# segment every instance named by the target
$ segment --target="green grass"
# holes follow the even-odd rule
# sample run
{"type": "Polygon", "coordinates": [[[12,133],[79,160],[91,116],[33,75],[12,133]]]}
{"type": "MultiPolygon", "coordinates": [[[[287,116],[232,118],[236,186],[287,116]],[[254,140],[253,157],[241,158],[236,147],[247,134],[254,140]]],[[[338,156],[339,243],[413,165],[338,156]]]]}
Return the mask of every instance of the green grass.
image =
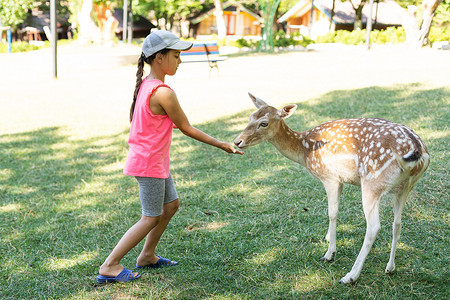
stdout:
{"type": "MultiPolygon", "coordinates": [[[[450,90],[443,88],[426,88],[418,83],[388,87],[373,87],[354,90],[336,91],[300,103],[297,112],[286,121],[294,130],[304,130],[327,120],[350,117],[381,117],[410,126],[422,137],[429,149],[432,159],[430,167],[411,194],[403,213],[403,230],[397,253],[395,274],[386,276],[384,270],[389,257],[393,216],[389,198],[383,201],[380,210],[382,228],[365,264],[358,283],[347,286],[338,285],[338,280],[349,271],[360,249],[365,234],[365,223],[358,188],[350,186],[344,188],[338,219],[338,250],[335,260],[329,264],[318,260],[327,251],[327,243],[323,241],[328,226],[326,197],[323,187],[304,170],[278,153],[271,145],[266,143],[247,150],[244,156],[230,155],[175,133],[172,150],[172,172],[181,200],[181,207],[166,231],[159,245],[159,254],[181,262],[177,267],[142,272],[142,278],[134,282],[101,286],[94,283],[98,268],[122,235],[140,216],[137,184],[133,178],[121,175],[127,151],[127,131],[100,137],[69,136],[65,127],[45,127],[14,134],[5,134],[0,137],[0,295],[1,299],[139,299],[363,299],[449,299],[450,206],[449,201],[449,156],[450,90]]],[[[199,125],[200,129],[229,142],[244,128],[251,110],[199,125]]],[[[123,265],[133,267],[142,244],[124,258],[123,265]]]]}

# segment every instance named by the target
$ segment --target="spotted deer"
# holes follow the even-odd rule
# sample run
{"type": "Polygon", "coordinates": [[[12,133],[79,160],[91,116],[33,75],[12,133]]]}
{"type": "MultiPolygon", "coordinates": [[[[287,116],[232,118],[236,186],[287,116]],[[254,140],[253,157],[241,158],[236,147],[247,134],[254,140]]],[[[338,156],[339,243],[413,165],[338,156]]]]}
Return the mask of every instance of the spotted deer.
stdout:
{"type": "Polygon", "coordinates": [[[234,142],[238,148],[244,149],[266,141],[272,144],[286,157],[302,165],[324,185],[328,199],[329,226],[326,238],[329,242],[328,250],[320,260],[331,261],[336,252],[336,223],[339,200],[344,183],[361,186],[363,209],[366,220],[366,232],[362,248],[351,270],[338,282],[343,283],[352,283],[358,279],[363,265],[380,229],[379,212],[380,198],[386,194],[393,194],[394,214],[392,247],[389,261],[384,272],[391,273],[395,268],[395,255],[401,229],[401,214],[408,195],[429,165],[429,154],[426,147],[418,135],[408,127],[378,118],[365,118],[345,119],[326,122],[312,129],[302,132],[292,131],[283,120],[292,115],[297,105],[287,105],[280,110],[268,105],[262,100],[248,93],[258,110],[250,116],[250,122],[234,142]]]}

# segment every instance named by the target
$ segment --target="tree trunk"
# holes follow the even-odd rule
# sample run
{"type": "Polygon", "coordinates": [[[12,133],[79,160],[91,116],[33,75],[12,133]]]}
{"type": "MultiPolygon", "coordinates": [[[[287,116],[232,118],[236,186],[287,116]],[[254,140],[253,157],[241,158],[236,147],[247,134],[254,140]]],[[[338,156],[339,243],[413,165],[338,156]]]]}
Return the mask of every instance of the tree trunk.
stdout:
{"type": "Polygon", "coordinates": [[[424,0],[423,4],[424,6],[423,18],[419,33],[419,41],[418,39],[419,46],[423,46],[427,44],[428,42],[428,37],[435,12],[437,8],[442,1],[443,0],[424,0]]]}
{"type": "Polygon", "coordinates": [[[331,32],[333,22],[333,18],[335,13],[335,1],[337,0],[333,0],[333,2],[331,11],[330,24],[329,29],[331,32]]]}
{"type": "Polygon", "coordinates": [[[354,30],[361,29],[362,29],[362,10],[363,6],[359,6],[356,10],[355,8],[355,17],[354,26],[354,30]]]}
{"type": "Polygon", "coordinates": [[[367,20],[366,29],[367,33],[366,38],[366,48],[369,49],[370,49],[370,42],[371,44],[370,37],[372,29],[372,14],[373,10],[374,0],[369,0],[369,14],[367,20]]]}
{"type": "Polygon", "coordinates": [[[366,0],[361,0],[358,7],[357,7],[353,4],[352,0],[349,0],[352,6],[355,11],[355,17],[354,26],[354,30],[358,29],[362,29],[362,13],[366,0]]]}
{"type": "Polygon", "coordinates": [[[221,39],[225,38],[226,34],[226,29],[225,22],[223,18],[223,12],[221,0],[214,0],[215,9],[216,23],[218,34],[218,38],[221,39]]]}

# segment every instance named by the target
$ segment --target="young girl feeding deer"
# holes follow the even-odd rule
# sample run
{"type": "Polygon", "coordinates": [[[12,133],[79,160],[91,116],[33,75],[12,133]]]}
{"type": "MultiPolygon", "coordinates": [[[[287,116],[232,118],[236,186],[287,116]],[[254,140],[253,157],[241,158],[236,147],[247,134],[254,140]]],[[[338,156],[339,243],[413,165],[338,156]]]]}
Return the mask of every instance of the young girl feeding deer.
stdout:
{"type": "Polygon", "coordinates": [[[124,173],[137,179],[139,187],[139,193],[142,209],[142,218],[125,233],[113,250],[100,267],[96,282],[103,283],[121,281],[131,281],[139,278],[140,274],[123,267],[120,263],[121,259],[142,240],[146,238],[143,248],[137,259],[136,269],[175,266],[177,262],[156,255],[156,247],[170,220],[177,210],[180,202],[169,169],[169,154],[172,137],[172,131],[175,126],[185,135],[230,153],[244,154],[229,143],[220,141],[208,135],[190,124],[178,101],[176,94],[165,82],[165,75],[174,76],[181,61],[179,52],[191,49],[192,43],[180,40],[177,36],[170,32],[161,30],[157,30],[148,35],[144,41],[142,48],[142,53],[138,61],[137,80],[133,100],[130,111],[130,119],[131,125],[129,139],[129,151],[124,169],[124,173]],[[150,73],[144,80],[142,76],[145,63],[151,65],[150,73]]]}

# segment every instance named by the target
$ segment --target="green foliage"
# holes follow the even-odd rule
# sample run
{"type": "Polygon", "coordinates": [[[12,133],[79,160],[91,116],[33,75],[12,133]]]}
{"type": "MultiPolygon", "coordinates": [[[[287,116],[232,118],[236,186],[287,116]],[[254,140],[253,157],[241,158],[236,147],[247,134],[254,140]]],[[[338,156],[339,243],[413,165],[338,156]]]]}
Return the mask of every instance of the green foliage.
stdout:
{"type": "Polygon", "coordinates": [[[433,19],[433,23],[434,25],[442,28],[442,27],[446,27],[450,26],[450,0],[443,0],[439,6],[437,7],[435,15],[433,19]]]}
{"type": "MultiPolygon", "coordinates": [[[[72,25],[72,27],[75,31],[79,24],[78,19],[78,14],[81,10],[83,0],[71,0],[69,5],[70,15],[69,21],[72,25]]],[[[75,34],[77,33],[75,32],[74,32],[75,34]]]]}
{"type": "Polygon", "coordinates": [[[282,16],[284,14],[297,4],[300,1],[296,0],[284,0],[282,1],[281,2],[278,11],[278,17],[282,16]]]}
{"type": "Polygon", "coordinates": [[[198,1],[194,0],[164,0],[144,1],[133,0],[133,11],[138,14],[148,16],[149,12],[153,10],[156,19],[165,18],[168,23],[174,20],[180,20],[185,17],[189,15],[195,15],[201,12],[205,11],[205,9],[213,7],[213,0],[198,1]]]}
{"type": "MultiPolygon", "coordinates": [[[[284,47],[295,46],[300,45],[304,47],[314,42],[314,41],[305,36],[303,36],[297,32],[290,35],[287,35],[284,31],[280,30],[280,31],[275,32],[273,37],[274,47],[284,47]]],[[[246,38],[241,38],[232,42],[231,45],[240,48],[246,47],[249,48],[257,48],[260,42],[259,40],[254,40],[246,38]]]]}
{"type": "Polygon", "coordinates": [[[274,46],[274,24],[276,13],[280,4],[281,0],[259,0],[258,2],[261,9],[262,17],[263,17],[262,38],[258,47],[258,51],[264,51],[266,52],[273,51],[274,46]]]}
{"type": "Polygon", "coordinates": [[[37,4],[32,0],[0,0],[0,19],[3,26],[10,26],[13,28],[15,28],[24,21],[27,15],[27,11],[35,6],[37,4]]]}
{"type": "MultiPolygon", "coordinates": [[[[12,42],[11,45],[11,51],[12,53],[25,52],[37,50],[44,48],[50,47],[50,43],[47,39],[43,44],[38,46],[38,45],[27,43],[29,42],[22,41],[12,42]]],[[[73,40],[61,39],[59,40],[58,41],[58,46],[65,45],[69,44],[73,42],[73,40]]],[[[8,48],[7,44],[0,43],[0,53],[7,53],[8,49],[8,48]]]]}
{"type": "Polygon", "coordinates": [[[314,42],[306,36],[302,36],[299,32],[295,32],[289,35],[287,35],[284,31],[280,30],[275,33],[274,40],[274,46],[277,47],[284,47],[300,45],[304,47],[314,42]]]}
{"type": "Polygon", "coordinates": [[[429,40],[431,43],[441,41],[450,41],[450,28],[448,27],[439,28],[437,27],[431,27],[429,35],[429,40]]]}
{"type": "MultiPolygon", "coordinates": [[[[435,15],[433,19],[433,26],[444,27],[449,26],[450,22],[450,0],[443,0],[439,5],[436,10],[435,15]]],[[[418,8],[417,18],[420,24],[421,17],[423,12],[423,0],[396,0],[397,3],[402,7],[406,9],[410,5],[414,5],[418,8]]]]}
{"type": "MultiPolygon", "coordinates": [[[[28,43],[28,42],[23,41],[19,41],[17,42],[13,42],[11,45],[11,50],[13,53],[20,52],[24,52],[36,50],[40,49],[40,47],[28,43]]],[[[4,44],[0,43],[0,53],[7,53],[8,49],[8,48],[7,44],[4,44]]]]}
{"type": "MultiPolygon", "coordinates": [[[[365,43],[367,32],[364,28],[364,30],[357,30],[351,31],[339,30],[334,32],[330,32],[323,36],[318,37],[316,40],[317,43],[340,43],[350,45],[362,45],[365,43]]],[[[395,44],[401,43],[406,41],[406,35],[403,27],[390,27],[385,30],[373,30],[371,33],[371,43],[380,44],[392,43],[395,44]]]]}
{"type": "Polygon", "coordinates": [[[280,31],[275,32],[274,37],[274,46],[277,47],[286,47],[292,45],[297,45],[298,43],[298,41],[294,39],[294,35],[287,35],[284,31],[280,30],[280,31]]]}
{"type": "Polygon", "coordinates": [[[239,39],[235,41],[235,46],[239,48],[247,47],[248,48],[256,48],[259,42],[253,40],[242,38],[239,39]]]}

